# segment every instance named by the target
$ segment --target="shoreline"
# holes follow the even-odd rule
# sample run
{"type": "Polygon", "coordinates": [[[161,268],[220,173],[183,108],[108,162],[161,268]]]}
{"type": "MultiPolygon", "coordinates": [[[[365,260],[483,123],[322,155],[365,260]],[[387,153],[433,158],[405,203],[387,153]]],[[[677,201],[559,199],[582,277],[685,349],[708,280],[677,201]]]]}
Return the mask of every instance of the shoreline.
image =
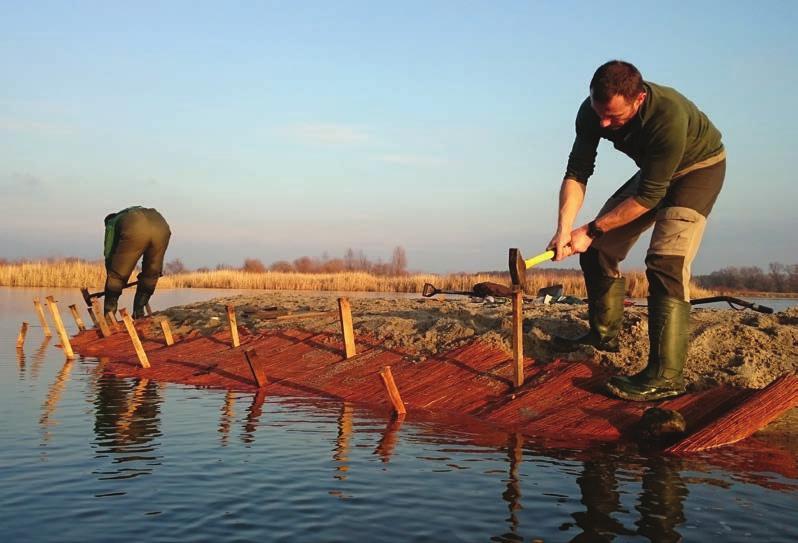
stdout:
{"type": "MultiPolygon", "coordinates": [[[[728,309],[706,309],[699,306],[691,311],[690,344],[684,377],[689,389],[696,390],[724,384],[748,388],[762,388],[783,373],[798,373],[798,306],[769,315],[728,309]]],[[[432,356],[461,346],[477,338],[495,344],[512,353],[510,326],[511,303],[499,300],[490,302],[475,298],[446,298],[392,297],[383,292],[351,297],[355,336],[361,334],[375,337],[388,347],[402,349],[412,361],[422,363],[432,356]]],[[[647,307],[625,307],[619,353],[606,353],[587,347],[572,353],[559,353],[549,348],[552,334],[575,336],[587,330],[587,305],[544,304],[524,303],[524,355],[543,365],[557,359],[590,361],[614,373],[631,374],[645,367],[648,353],[647,307]]],[[[336,299],[329,293],[311,293],[267,291],[212,299],[169,308],[157,313],[168,318],[177,334],[195,330],[206,335],[226,326],[225,305],[235,305],[238,323],[252,330],[295,327],[314,332],[340,333],[336,316],[281,320],[273,319],[278,312],[289,313],[337,311],[336,299]]]]}

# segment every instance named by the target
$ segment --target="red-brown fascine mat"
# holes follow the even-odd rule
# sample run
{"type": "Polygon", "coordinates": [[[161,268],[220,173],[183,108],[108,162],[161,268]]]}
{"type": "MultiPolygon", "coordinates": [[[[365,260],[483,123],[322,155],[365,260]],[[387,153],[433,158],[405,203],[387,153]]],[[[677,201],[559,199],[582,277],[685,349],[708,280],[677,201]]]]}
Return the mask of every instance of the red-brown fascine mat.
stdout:
{"type": "Polygon", "coordinates": [[[121,377],[140,377],[201,387],[253,392],[258,389],[244,352],[253,348],[268,380],[266,390],[269,395],[312,396],[338,399],[387,410],[392,408],[378,371],[389,365],[410,418],[414,411],[474,418],[506,431],[519,433],[546,447],[585,447],[593,444],[631,440],[642,413],[652,405],[679,411],[687,422],[687,436],[666,450],[674,454],[688,454],[724,446],[743,440],[798,404],[798,376],[784,375],[763,389],[754,390],[720,386],[654,404],[622,401],[605,394],[603,385],[608,376],[593,364],[558,360],[544,365],[525,358],[523,387],[512,389],[512,357],[498,346],[478,340],[420,363],[410,361],[403,352],[384,348],[375,338],[357,337],[358,355],[345,360],[341,335],[326,333],[316,333],[296,328],[253,333],[239,326],[240,346],[233,349],[229,330],[206,336],[193,332],[168,347],[151,318],[135,323],[151,367],[141,368],[129,335],[123,330],[103,339],[95,329],[85,330],[73,338],[72,347],[83,356],[99,357],[105,371],[121,377]]]}

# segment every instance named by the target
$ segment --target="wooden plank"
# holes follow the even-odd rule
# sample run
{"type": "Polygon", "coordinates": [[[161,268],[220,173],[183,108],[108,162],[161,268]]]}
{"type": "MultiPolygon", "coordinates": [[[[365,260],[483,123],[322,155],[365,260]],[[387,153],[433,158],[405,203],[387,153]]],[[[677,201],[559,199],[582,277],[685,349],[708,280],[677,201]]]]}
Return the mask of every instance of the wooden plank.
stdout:
{"type": "Polygon", "coordinates": [[[73,304],[68,306],[75,322],[80,332],[87,329],[79,314],[77,308],[75,304],[73,304]]]}
{"type": "Polygon", "coordinates": [[[384,366],[382,370],[379,373],[385,387],[394,410],[399,415],[406,414],[406,410],[401,398],[398,388],[397,388],[393,378],[390,366],[384,366]]]}
{"type": "Polygon", "coordinates": [[[35,297],[33,301],[40,323],[43,332],[45,337],[51,337],[52,333],[49,327],[44,314],[43,308],[38,297],[35,297]]]}
{"type": "Polygon", "coordinates": [[[123,320],[123,321],[133,344],[138,358],[143,368],[149,368],[150,364],[139,337],[134,325],[132,318],[128,314],[125,308],[119,310],[123,320]]]}
{"type": "Polygon", "coordinates": [[[235,348],[240,346],[239,334],[238,333],[237,323],[235,311],[235,307],[232,305],[227,305],[226,307],[227,315],[231,332],[232,347],[235,348]]]}
{"type": "Polygon", "coordinates": [[[28,322],[22,322],[22,323],[17,340],[16,346],[18,350],[23,348],[28,328],[28,322]]]}
{"type": "Polygon", "coordinates": [[[523,365],[524,361],[523,350],[523,291],[519,289],[514,289],[512,305],[512,338],[513,360],[513,384],[516,389],[522,386],[524,381],[524,370],[523,365]]]}
{"type": "Polygon", "coordinates": [[[339,313],[344,343],[345,359],[353,358],[356,354],[356,349],[354,337],[350,302],[345,298],[338,298],[339,313]]]}
{"type": "Polygon", "coordinates": [[[247,362],[257,385],[260,389],[269,383],[262,364],[257,355],[256,351],[253,349],[247,349],[244,353],[247,362]]]}
{"type": "Polygon", "coordinates": [[[46,299],[59,336],[65,353],[68,359],[74,358],[75,356],[70,343],[69,336],[66,331],[60,316],[56,301],[54,300],[53,296],[47,296],[46,299]]]}
{"type": "Polygon", "coordinates": [[[170,327],[168,319],[164,319],[159,322],[164,336],[167,347],[168,346],[174,345],[174,341],[170,327]]]}

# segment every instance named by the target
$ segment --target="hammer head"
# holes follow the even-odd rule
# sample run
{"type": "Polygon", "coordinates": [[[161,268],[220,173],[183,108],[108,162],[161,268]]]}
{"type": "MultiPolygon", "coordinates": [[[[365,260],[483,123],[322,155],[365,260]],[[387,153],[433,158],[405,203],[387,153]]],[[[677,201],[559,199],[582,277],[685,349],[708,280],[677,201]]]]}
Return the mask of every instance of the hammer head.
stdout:
{"type": "Polygon", "coordinates": [[[526,264],[518,248],[511,248],[509,251],[509,270],[513,286],[524,288],[526,281],[526,264]]]}

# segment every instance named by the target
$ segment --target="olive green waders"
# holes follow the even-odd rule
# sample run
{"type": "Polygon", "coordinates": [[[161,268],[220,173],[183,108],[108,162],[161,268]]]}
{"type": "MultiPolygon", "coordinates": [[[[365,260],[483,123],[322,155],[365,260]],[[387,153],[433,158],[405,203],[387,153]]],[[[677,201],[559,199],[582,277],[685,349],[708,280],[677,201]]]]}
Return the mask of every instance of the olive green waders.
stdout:
{"type": "MultiPolygon", "coordinates": [[[[646,274],[649,285],[649,332],[650,356],[645,370],[630,378],[615,378],[607,385],[610,391],[621,398],[639,401],[655,400],[683,393],[682,371],[686,359],[690,303],[689,284],[692,264],[703,236],[707,218],[722,187],[726,164],[724,160],[713,165],[692,171],[672,181],[667,193],[658,206],[629,223],[608,232],[594,241],[589,249],[580,255],[580,264],[585,278],[589,301],[590,331],[587,335],[571,340],[555,338],[552,345],[562,350],[587,344],[605,350],[617,350],[617,336],[622,324],[623,293],[620,287],[611,287],[613,281],[622,280],[619,266],[641,234],[653,225],[653,231],[646,258],[646,274]],[[591,304],[591,297],[597,297],[597,301],[591,304]],[[600,288],[591,285],[605,285],[600,288]]],[[[639,171],[611,197],[599,213],[603,215],[637,192],[642,177],[639,171]]]]}
{"type": "Polygon", "coordinates": [[[107,275],[105,287],[104,313],[116,311],[119,297],[136,265],[137,261],[142,257],[141,272],[137,277],[138,283],[133,306],[133,317],[138,318],[144,316],[144,309],[156,287],[158,279],[162,274],[164,258],[171,234],[168,224],[162,216],[154,209],[138,207],[132,207],[106,217],[106,236],[105,259],[107,275]]]}

